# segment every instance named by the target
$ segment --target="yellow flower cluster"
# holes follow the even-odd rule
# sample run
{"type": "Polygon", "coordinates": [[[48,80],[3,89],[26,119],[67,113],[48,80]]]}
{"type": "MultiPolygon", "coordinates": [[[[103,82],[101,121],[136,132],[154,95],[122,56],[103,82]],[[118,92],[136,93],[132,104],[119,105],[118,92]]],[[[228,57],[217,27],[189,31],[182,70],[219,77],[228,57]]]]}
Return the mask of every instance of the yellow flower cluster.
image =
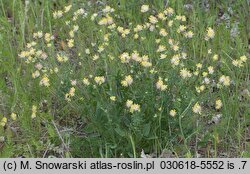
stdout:
{"type": "Polygon", "coordinates": [[[130,32],[130,30],[128,29],[126,29],[120,26],[119,27],[118,25],[117,30],[121,35],[124,39],[130,32]]]}
{"type": "Polygon", "coordinates": [[[75,87],[71,87],[68,93],[65,94],[65,98],[67,101],[71,101],[71,99],[74,95],[75,97],[75,87]]]}
{"type": "Polygon", "coordinates": [[[17,114],[15,113],[11,113],[11,117],[13,121],[14,120],[15,121],[17,117],[17,114]]]}
{"type": "Polygon", "coordinates": [[[199,103],[198,102],[196,103],[195,104],[192,108],[193,112],[199,114],[201,114],[202,109],[199,103]]]}
{"type": "Polygon", "coordinates": [[[107,15],[101,19],[98,23],[100,25],[110,25],[114,23],[112,22],[114,22],[112,17],[108,15],[107,15]]]}
{"type": "Polygon", "coordinates": [[[7,122],[7,118],[5,117],[3,117],[0,123],[0,124],[3,128],[5,126],[7,122]]]}
{"type": "Polygon", "coordinates": [[[223,105],[221,100],[219,99],[217,100],[216,100],[215,104],[215,108],[218,110],[222,108],[223,105]]]}
{"type": "Polygon", "coordinates": [[[115,11],[115,9],[107,5],[108,6],[104,6],[106,7],[101,11],[104,13],[111,13],[115,11]]]}
{"type": "Polygon", "coordinates": [[[141,12],[144,13],[148,11],[149,11],[149,5],[142,5],[141,8],[141,12]]]}
{"type": "Polygon", "coordinates": [[[122,63],[129,63],[131,59],[132,60],[133,60],[140,63],[140,65],[147,68],[147,67],[151,67],[152,65],[151,61],[150,63],[149,60],[148,55],[146,55],[140,56],[137,51],[134,51],[130,56],[129,53],[125,52],[120,55],[119,57],[122,63]]]}
{"type": "Polygon", "coordinates": [[[127,108],[129,108],[129,111],[132,113],[137,112],[135,111],[140,112],[140,105],[138,104],[133,103],[133,101],[131,100],[127,100],[126,105],[127,108]]]}
{"type": "Polygon", "coordinates": [[[60,62],[67,62],[68,61],[68,57],[65,55],[63,55],[57,54],[57,61],[60,62]]]}
{"type": "Polygon", "coordinates": [[[180,70],[180,76],[184,79],[188,78],[192,76],[192,73],[188,70],[185,68],[184,68],[180,70]]]}
{"type": "Polygon", "coordinates": [[[204,91],[205,89],[205,85],[202,85],[198,87],[195,87],[197,92],[200,93],[204,91]]]}
{"type": "Polygon", "coordinates": [[[53,12],[53,15],[54,19],[58,19],[62,17],[64,13],[68,13],[72,7],[72,5],[69,5],[64,7],[64,11],[60,10],[56,11],[53,12]]]}
{"type": "Polygon", "coordinates": [[[225,86],[230,86],[231,81],[229,76],[222,75],[219,79],[219,84],[221,84],[225,86]]]}
{"type": "Polygon", "coordinates": [[[162,91],[165,91],[167,89],[167,85],[165,84],[164,83],[161,77],[159,77],[158,81],[156,83],[156,88],[162,91]]]}
{"type": "Polygon", "coordinates": [[[94,79],[97,84],[100,85],[104,83],[105,81],[105,77],[103,76],[96,76],[94,79]]]}
{"type": "Polygon", "coordinates": [[[37,109],[37,107],[38,106],[34,105],[32,107],[32,112],[31,117],[32,119],[36,117],[37,109]]]}
{"type": "Polygon", "coordinates": [[[244,55],[242,56],[238,59],[233,60],[232,63],[234,66],[238,67],[242,67],[244,62],[245,64],[247,60],[247,57],[244,55]]]}
{"type": "Polygon", "coordinates": [[[50,81],[47,75],[46,76],[46,73],[40,81],[40,85],[42,86],[49,87],[50,85],[50,81]]]}
{"type": "Polygon", "coordinates": [[[112,101],[116,101],[116,96],[111,96],[110,99],[112,101]]]}
{"type": "Polygon", "coordinates": [[[130,86],[133,82],[133,77],[132,79],[131,75],[127,75],[129,76],[126,76],[124,80],[121,81],[122,86],[126,87],[130,86]]]}
{"type": "Polygon", "coordinates": [[[90,85],[89,79],[87,78],[83,78],[83,80],[82,80],[84,85],[86,85],[86,86],[90,85]]]}
{"type": "Polygon", "coordinates": [[[171,110],[170,110],[169,114],[171,115],[169,116],[175,117],[177,112],[175,111],[177,110],[173,109],[171,110]]]}
{"type": "Polygon", "coordinates": [[[213,39],[215,35],[215,32],[210,26],[207,30],[206,37],[205,35],[205,40],[213,39]]]}

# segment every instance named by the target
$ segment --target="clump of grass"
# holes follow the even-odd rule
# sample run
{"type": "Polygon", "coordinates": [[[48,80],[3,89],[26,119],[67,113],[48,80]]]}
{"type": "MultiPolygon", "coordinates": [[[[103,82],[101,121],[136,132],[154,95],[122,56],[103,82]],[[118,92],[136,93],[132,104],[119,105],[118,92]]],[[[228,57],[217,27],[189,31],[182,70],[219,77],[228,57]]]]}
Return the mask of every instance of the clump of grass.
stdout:
{"type": "Polygon", "coordinates": [[[222,11],[227,14],[228,4],[220,5],[214,2],[204,8],[200,3],[186,4],[182,1],[165,3],[161,0],[153,3],[138,1],[114,1],[99,3],[90,2],[54,3],[50,1],[31,2],[14,1],[2,4],[1,21],[3,21],[0,38],[2,47],[1,62],[2,68],[0,72],[4,79],[0,81],[1,141],[3,148],[2,156],[47,157],[51,155],[63,157],[140,157],[141,151],[153,156],[165,156],[165,151],[171,152],[170,156],[191,157],[243,156],[247,154],[246,129],[249,122],[249,59],[248,46],[244,37],[248,28],[243,23],[244,15],[239,17],[238,8],[244,5],[244,2],[234,4],[232,17],[226,21],[217,14],[222,11]],[[232,28],[229,24],[238,21],[239,29],[232,28]]]}

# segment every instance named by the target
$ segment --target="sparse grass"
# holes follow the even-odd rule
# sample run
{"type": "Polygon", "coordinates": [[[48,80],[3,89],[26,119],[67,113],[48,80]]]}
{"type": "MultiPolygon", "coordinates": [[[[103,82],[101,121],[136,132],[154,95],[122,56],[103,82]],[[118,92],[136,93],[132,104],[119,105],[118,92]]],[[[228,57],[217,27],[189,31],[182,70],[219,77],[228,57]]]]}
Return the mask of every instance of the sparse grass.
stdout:
{"type": "Polygon", "coordinates": [[[209,1],[173,0],[140,0],[111,0],[107,1],[67,0],[0,0],[0,133],[0,157],[47,157],[51,156],[62,157],[140,157],[142,149],[152,157],[250,157],[250,107],[249,80],[250,4],[249,0],[213,0],[209,1]],[[158,19],[156,24],[148,19],[151,15],[156,16],[169,7],[173,8],[175,13],[171,16],[165,11],[166,20],[158,19]],[[68,5],[72,5],[72,9],[56,20],[52,14],[68,5]],[[107,14],[114,19],[111,25],[103,25],[99,23],[107,14]],[[185,31],[176,32],[181,25],[187,27],[186,31],[192,31],[194,35],[190,38],[185,37],[185,31]],[[84,12],[78,15],[77,20],[73,20],[74,12],[82,8],[84,12]],[[102,11],[108,5],[116,11],[106,13],[102,11]],[[140,12],[142,5],[149,5],[149,10],[144,13],[140,12]],[[167,35],[163,36],[159,34],[161,28],[166,29],[167,35]],[[234,66],[232,61],[241,59],[240,66],[234,66]],[[145,25],[141,31],[134,31],[137,25],[145,25]],[[37,36],[33,37],[35,33],[42,31],[42,37],[37,36]],[[46,40],[45,32],[54,37],[46,40]],[[75,25],[74,36],[69,36],[75,25]],[[74,46],[69,45],[70,39],[74,40],[74,46]],[[166,49],[159,50],[159,45],[165,46],[166,49]],[[173,26],[167,25],[173,19],[173,26]],[[91,21],[94,13],[98,15],[91,21]],[[173,47],[177,42],[179,49],[173,47]],[[129,63],[123,62],[129,57],[129,63]],[[211,39],[205,40],[206,34],[211,39]],[[125,28],[119,31],[119,26],[125,28]],[[128,100],[134,101],[129,105],[128,100]],[[124,36],[125,29],[129,29],[124,36]],[[172,45],[169,39],[174,40],[172,45]],[[209,26],[212,31],[208,33],[209,26]],[[134,38],[138,33],[138,39],[134,38]],[[32,48],[36,49],[32,54],[32,48]]]}

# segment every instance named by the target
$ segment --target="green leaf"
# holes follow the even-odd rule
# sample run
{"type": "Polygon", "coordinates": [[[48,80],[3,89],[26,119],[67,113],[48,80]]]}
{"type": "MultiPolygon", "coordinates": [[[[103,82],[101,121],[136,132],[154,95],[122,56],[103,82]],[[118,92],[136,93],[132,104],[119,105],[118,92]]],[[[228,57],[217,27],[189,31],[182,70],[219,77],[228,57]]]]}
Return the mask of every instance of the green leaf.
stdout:
{"type": "Polygon", "coordinates": [[[126,132],[118,127],[114,129],[116,132],[118,134],[123,137],[126,135],[126,132]]]}
{"type": "Polygon", "coordinates": [[[143,130],[143,134],[144,136],[148,136],[150,131],[151,125],[152,124],[148,123],[146,125],[145,123],[143,130]]]}

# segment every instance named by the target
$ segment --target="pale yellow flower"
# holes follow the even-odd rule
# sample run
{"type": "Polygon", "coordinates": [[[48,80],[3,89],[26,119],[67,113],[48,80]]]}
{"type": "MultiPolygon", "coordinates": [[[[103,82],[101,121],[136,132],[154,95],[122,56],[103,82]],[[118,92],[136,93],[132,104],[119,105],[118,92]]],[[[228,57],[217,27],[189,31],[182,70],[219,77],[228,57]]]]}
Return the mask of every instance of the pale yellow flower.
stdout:
{"type": "Polygon", "coordinates": [[[233,60],[232,63],[234,66],[238,67],[240,64],[239,60],[235,59],[237,60],[233,60]]]}
{"type": "Polygon", "coordinates": [[[151,15],[149,18],[150,23],[155,24],[159,21],[158,20],[155,16],[151,15]]]}
{"type": "Polygon", "coordinates": [[[104,83],[105,81],[105,77],[103,76],[96,76],[94,79],[97,84],[100,85],[104,83]]]}
{"type": "Polygon", "coordinates": [[[75,88],[73,87],[71,87],[69,91],[69,94],[72,98],[75,94],[75,88]]]}
{"type": "Polygon", "coordinates": [[[127,75],[123,81],[121,81],[122,86],[126,87],[130,86],[133,82],[133,79],[131,75],[128,75],[128,77],[127,75]]]}
{"type": "Polygon", "coordinates": [[[156,84],[156,88],[162,91],[165,91],[167,89],[167,85],[165,84],[164,83],[162,79],[160,78],[159,78],[156,84]]]}
{"type": "Polygon", "coordinates": [[[13,121],[14,120],[15,121],[17,117],[17,114],[15,113],[11,113],[11,117],[13,121]]]}
{"type": "Polygon", "coordinates": [[[214,38],[215,34],[214,30],[210,27],[207,29],[207,33],[205,39],[208,40],[214,38]]]}
{"type": "Polygon", "coordinates": [[[0,123],[0,124],[3,128],[5,126],[7,122],[7,118],[5,117],[3,117],[0,123]]]}
{"type": "Polygon", "coordinates": [[[132,104],[130,108],[130,112],[133,113],[136,111],[138,111],[139,113],[140,109],[140,105],[138,104],[132,104]]]}
{"type": "Polygon", "coordinates": [[[122,63],[128,63],[129,62],[131,58],[129,54],[125,52],[123,53],[119,56],[119,57],[122,63]]]}
{"type": "Polygon", "coordinates": [[[174,9],[170,7],[168,7],[164,12],[166,15],[171,16],[174,14],[174,9]]]}
{"type": "Polygon", "coordinates": [[[230,86],[231,81],[229,76],[222,75],[219,79],[219,82],[223,84],[225,86],[230,86]]]}
{"type": "Polygon", "coordinates": [[[179,48],[178,44],[174,44],[170,47],[175,51],[178,51],[179,49],[179,48]]]}
{"type": "Polygon", "coordinates": [[[140,63],[143,67],[147,68],[152,66],[152,63],[147,61],[141,61],[141,63],[140,63]]]}
{"type": "Polygon", "coordinates": [[[168,31],[167,33],[166,29],[162,28],[162,30],[161,28],[159,34],[164,37],[168,35],[168,31]]]}
{"type": "Polygon", "coordinates": [[[72,5],[69,5],[64,7],[64,11],[65,13],[69,12],[72,7],[72,5]]]}
{"type": "Polygon", "coordinates": [[[192,31],[189,31],[185,33],[185,37],[190,38],[192,38],[194,34],[192,31]]]}
{"type": "Polygon", "coordinates": [[[33,105],[32,108],[32,113],[31,117],[32,119],[36,117],[37,110],[37,106],[35,105],[33,105]]]}
{"type": "Polygon", "coordinates": [[[202,65],[203,64],[200,63],[196,64],[196,67],[199,69],[203,68],[202,67],[202,65]]]}
{"type": "Polygon", "coordinates": [[[188,70],[185,68],[184,68],[180,70],[180,76],[184,79],[188,78],[192,76],[192,73],[188,70]]]}
{"type": "Polygon", "coordinates": [[[174,66],[175,66],[179,65],[180,61],[180,56],[178,55],[174,55],[171,60],[171,64],[174,66]]]}
{"type": "Polygon", "coordinates": [[[73,39],[69,39],[67,44],[68,44],[69,49],[70,48],[74,47],[74,40],[73,39]]]}
{"type": "Polygon", "coordinates": [[[110,100],[115,101],[116,101],[116,96],[112,96],[111,95],[110,100]]]}
{"type": "Polygon", "coordinates": [[[50,81],[47,75],[45,74],[41,80],[40,83],[41,86],[49,87],[50,85],[50,81]]]}
{"type": "Polygon", "coordinates": [[[208,72],[209,74],[213,74],[214,72],[214,68],[211,66],[208,67],[208,72]]]}
{"type": "Polygon", "coordinates": [[[199,103],[198,102],[196,103],[195,104],[192,108],[193,112],[199,114],[201,114],[202,109],[199,103]]]}
{"type": "Polygon", "coordinates": [[[159,45],[158,50],[157,48],[157,52],[162,52],[166,50],[166,46],[162,45],[159,45]]]}
{"type": "Polygon", "coordinates": [[[107,5],[108,6],[104,6],[106,7],[102,10],[104,13],[111,13],[115,11],[114,8],[111,7],[107,5]]]}
{"type": "Polygon", "coordinates": [[[223,105],[221,100],[219,99],[215,101],[215,107],[217,110],[221,109],[223,105]]]}
{"type": "Polygon", "coordinates": [[[246,62],[247,61],[247,57],[244,55],[245,56],[241,56],[240,59],[242,62],[246,62]]]}
{"type": "Polygon", "coordinates": [[[88,86],[89,84],[90,86],[90,83],[88,79],[86,78],[83,79],[83,84],[88,86]]]}
{"type": "Polygon", "coordinates": [[[180,25],[178,29],[177,28],[177,33],[180,33],[185,31],[187,27],[184,25],[180,25]]]}
{"type": "Polygon", "coordinates": [[[32,72],[32,77],[35,78],[39,77],[40,75],[40,73],[37,69],[33,74],[32,72]]]}
{"type": "Polygon", "coordinates": [[[169,112],[170,116],[175,117],[177,112],[175,111],[177,110],[174,109],[170,110],[170,114],[169,112]]]}
{"type": "Polygon", "coordinates": [[[126,107],[129,108],[132,106],[133,102],[132,100],[127,100],[126,103],[126,107]]]}
{"type": "Polygon", "coordinates": [[[60,10],[58,11],[53,12],[53,15],[54,19],[57,19],[62,17],[63,15],[63,11],[60,10]]]}
{"type": "Polygon", "coordinates": [[[158,13],[157,17],[162,20],[166,20],[165,14],[163,13],[158,13]]]}
{"type": "Polygon", "coordinates": [[[213,60],[216,61],[219,59],[219,55],[215,54],[213,57],[213,60]]]}
{"type": "Polygon", "coordinates": [[[149,9],[149,5],[142,5],[141,8],[141,12],[144,13],[148,11],[149,9]]]}

